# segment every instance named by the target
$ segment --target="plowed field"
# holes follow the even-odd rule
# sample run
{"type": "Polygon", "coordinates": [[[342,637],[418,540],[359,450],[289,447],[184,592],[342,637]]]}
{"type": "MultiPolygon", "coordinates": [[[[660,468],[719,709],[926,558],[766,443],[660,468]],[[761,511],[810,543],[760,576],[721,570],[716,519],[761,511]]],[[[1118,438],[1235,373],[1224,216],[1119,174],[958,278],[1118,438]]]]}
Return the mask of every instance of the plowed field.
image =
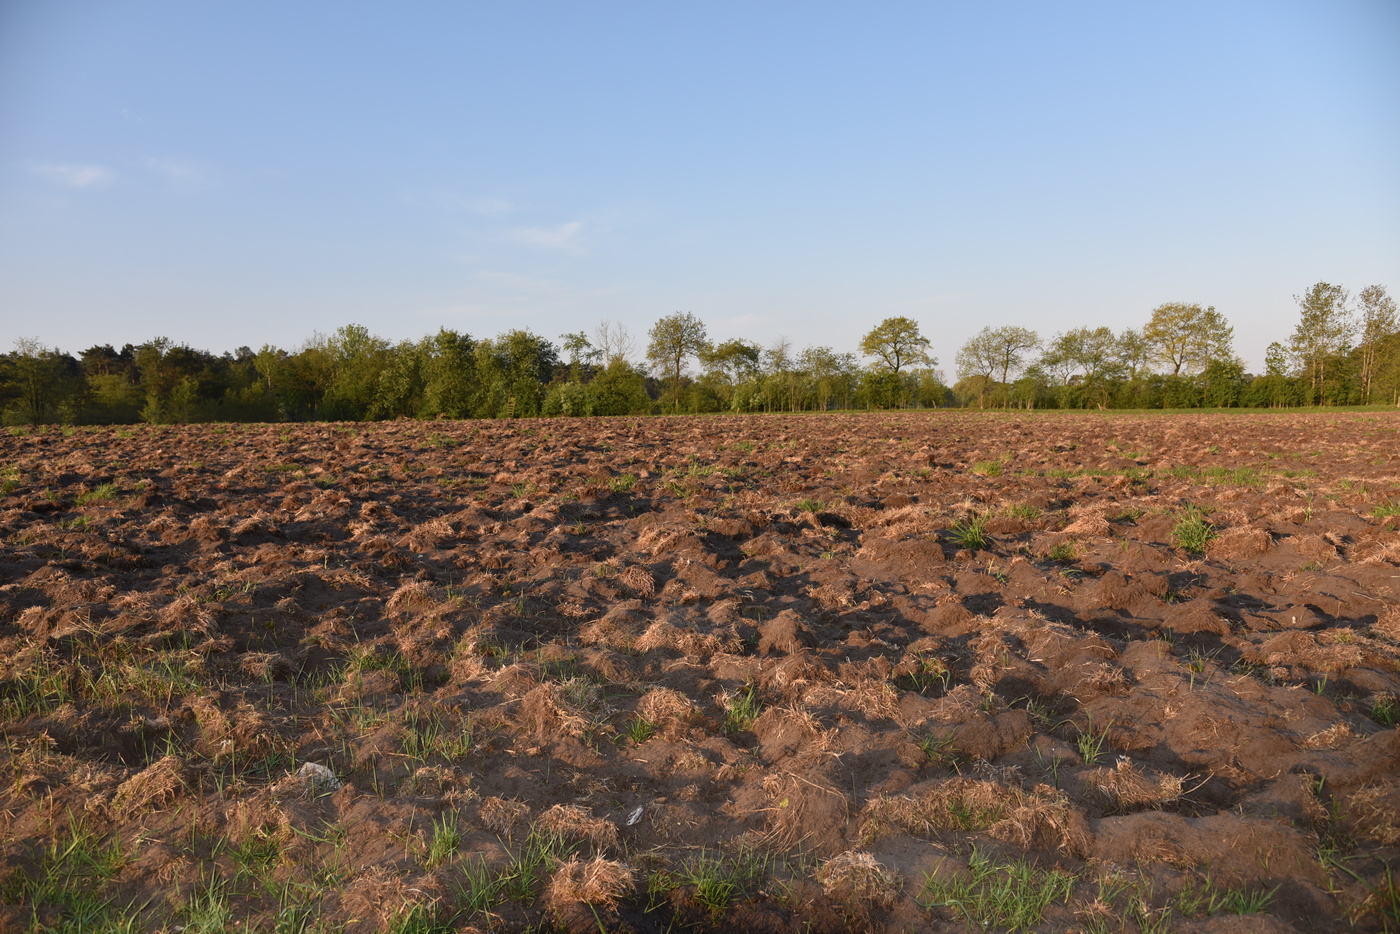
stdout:
{"type": "Polygon", "coordinates": [[[1400,419],[1387,414],[1142,416],[954,414],[51,429],[0,437],[0,930],[807,930],[1374,931],[1400,928],[1400,419]]]}

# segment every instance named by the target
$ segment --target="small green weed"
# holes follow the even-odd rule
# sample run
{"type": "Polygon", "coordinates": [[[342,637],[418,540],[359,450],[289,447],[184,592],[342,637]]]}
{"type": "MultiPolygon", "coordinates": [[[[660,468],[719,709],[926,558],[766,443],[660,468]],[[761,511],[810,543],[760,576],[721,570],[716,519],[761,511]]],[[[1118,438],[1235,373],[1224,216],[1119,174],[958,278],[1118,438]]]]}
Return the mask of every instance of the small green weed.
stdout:
{"type": "Polygon", "coordinates": [[[946,735],[931,734],[917,741],[919,746],[932,764],[944,767],[952,766],[956,761],[957,756],[954,737],[946,735]]]}
{"type": "Polygon", "coordinates": [[[634,744],[641,745],[655,735],[655,725],[642,717],[636,717],[629,725],[627,736],[634,744]]]}
{"type": "Polygon", "coordinates": [[[1384,694],[1374,697],[1371,703],[1370,716],[1373,721],[1387,728],[1395,726],[1397,722],[1396,699],[1393,695],[1384,694]]]}
{"type": "Polygon", "coordinates": [[[432,870],[450,861],[457,855],[464,836],[459,829],[455,812],[447,812],[433,822],[424,865],[428,870],[432,870]]]}
{"type": "Polygon", "coordinates": [[[103,484],[92,490],[78,495],[75,499],[76,506],[85,506],[92,503],[105,501],[114,497],[116,490],[114,483],[103,484]]]}
{"type": "Polygon", "coordinates": [[[949,538],[961,548],[971,550],[980,550],[988,546],[989,540],[986,531],[984,517],[973,514],[959,520],[948,530],[949,538]]]}
{"type": "Polygon", "coordinates": [[[1205,512],[1193,505],[1189,505],[1173,528],[1173,538],[1178,547],[1191,554],[1203,554],[1208,544],[1216,535],[1215,527],[1205,517],[1205,512]]]}
{"type": "Polygon", "coordinates": [[[466,756],[474,746],[470,718],[459,724],[452,724],[437,711],[425,714],[414,711],[407,716],[405,722],[407,729],[401,745],[402,753],[412,761],[427,763],[430,758],[439,757],[449,760],[455,760],[466,756]]]}
{"type": "Polygon", "coordinates": [[[947,690],[952,674],[944,660],[936,656],[915,653],[915,670],[896,678],[896,686],[924,694],[936,688],[947,690]]]}
{"type": "Polygon", "coordinates": [[[230,928],[232,912],[222,886],[215,880],[211,879],[202,892],[191,898],[184,908],[185,924],[183,929],[186,934],[225,934],[230,928]]]}
{"type": "Polygon", "coordinates": [[[737,898],[756,894],[768,875],[770,859],[752,850],[742,850],[732,858],[720,854],[711,856],[702,850],[700,854],[687,861],[678,876],[682,884],[693,886],[695,900],[715,916],[723,914],[737,898]]]}
{"type": "Polygon", "coordinates": [[[1114,724],[1110,721],[1102,728],[1096,730],[1091,722],[1081,729],[1076,740],[1076,746],[1085,764],[1091,765],[1098,761],[1103,754],[1106,745],[1108,732],[1114,724]]]}
{"type": "Polygon", "coordinates": [[[1042,515],[1042,510],[1030,503],[1019,503],[1010,506],[1006,510],[1006,514],[1010,517],[1029,521],[1037,519],[1042,515]]]}
{"type": "Polygon", "coordinates": [[[501,895],[510,900],[525,904],[533,901],[541,872],[551,873],[558,864],[572,855],[577,848],[577,844],[567,842],[560,835],[537,829],[533,829],[522,847],[513,857],[510,865],[498,874],[494,883],[501,895]]]}
{"type": "Polygon", "coordinates": [[[1378,505],[1373,509],[1372,514],[1376,519],[1383,519],[1393,517],[1400,516],[1400,498],[1387,503],[1378,505]]]}
{"type": "Polygon", "coordinates": [[[1240,915],[1261,913],[1267,910],[1278,890],[1277,886],[1270,890],[1221,889],[1210,876],[1200,880],[1190,880],[1175,896],[1174,905],[1181,914],[1192,918],[1212,915],[1227,914],[1240,915]]]}
{"type": "Polygon", "coordinates": [[[974,848],[965,872],[952,873],[946,878],[933,872],[927,876],[919,896],[920,903],[927,907],[943,907],[962,917],[972,926],[983,929],[992,927],[1003,928],[1014,932],[1030,930],[1042,922],[1046,908],[1069,899],[1076,878],[1073,873],[1058,868],[1043,870],[1024,860],[996,861],[990,856],[974,848]]]}
{"type": "Polygon", "coordinates": [[[1000,477],[1003,473],[1006,462],[1004,458],[993,460],[976,462],[972,465],[971,472],[980,476],[991,478],[1000,477]]]}
{"type": "Polygon", "coordinates": [[[762,704],[757,695],[757,686],[749,684],[727,698],[725,730],[732,733],[751,731],[754,722],[762,710],[762,704]]]}
{"type": "Polygon", "coordinates": [[[0,902],[28,905],[37,912],[41,906],[61,911],[63,922],[55,930],[76,931],[129,929],[130,923],[100,891],[103,885],[117,874],[127,861],[127,855],[117,838],[106,839],[81,820],[70,815],[66,834],[56,840],[43,851],[32,873],[12,871],[0,883],[0,902]]]}

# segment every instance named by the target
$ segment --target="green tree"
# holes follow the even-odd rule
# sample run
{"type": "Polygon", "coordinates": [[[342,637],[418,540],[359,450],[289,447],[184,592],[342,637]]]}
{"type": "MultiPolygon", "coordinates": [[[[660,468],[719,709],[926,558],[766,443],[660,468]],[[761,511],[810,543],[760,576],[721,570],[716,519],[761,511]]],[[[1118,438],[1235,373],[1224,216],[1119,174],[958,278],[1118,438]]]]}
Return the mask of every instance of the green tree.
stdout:
{"type": "Polygon", "coordinates": [[[7,380],[17,401],[7,412],[7,421],[13,420],[37,426],[57,420],[61,405],[77,393],[81,377],[81,369],[77,362],[56,348],[45,348],[37,339],[21,338],[15,341],[15,350],[9,355],[7,380]]]}
{"type": "Polygon", "coordinates": [[[569,379],[575,383],[581,383],[583,379],[583,367],[596,364],[601,355],[600,351],[594,348],[585,332],[580,331],[560,335],[561,345],[564,351],[568,355],[570,368],[569,379]]]}
{"type": "Polygon", "coordinates": [[[541,414],[548,384],[560,362],[554,344],[526,330],[514,329],[489,340],[484,340],[476,346],[476,369],[479,389],[476,413],[486,417],[533,417],[541,414]]]}
{"type": "Polygon", "coordinates": [[[352,324],[340,327],[327,343],[333,363],[332,376],[323,401],[327,414],[334,419],[359,420],[374,417],[374,409],[382,372],[389,363],[390,349],[387,341],[370,333],[364,326],[352,324]]]}
{"type": "Polygon", "coordinates": [[[591,415],[636,415],[650,413],[653,402],[647,392],[645,375],[622,356],[615,356],[594,378],[587,386],[591,415]]]}
{"type": "Polygon", "coordinates": [[[1203,371],[1211,361],[1230,358],[1232,354],[1233,329],[1222,315],[1212,307],[1203,309],[1199,304],[1174,302],[1161,305],[1153,311],[1149,321],[1142,331],[1142,337],[1153,350],[1156,359],[1169,365],[1173,376],[1182,375],[1183,368],[1189,373],[1203,371]]]}
{"type": "Polygon", "coordinates": [[[1377,366],[1378,352],[1384,341],[1397,330],[1397,308],[1395,300],[1389,296],[1385,287],[1377,284],[1364,288],[1359,295],[1361,319],[1359,329],[1360,373],[1363,404],[1370,404],[1377,366]]]}
{"type": "Polygon", "coordinates": [[[884,369],[897,377],[904,366],[922,364],[935,367],[938,361],[927,352],[931,342],[921,335],[918,324],[908,317],[892,317],[884,320],[863,338],[859,349],[864,356],[877,358],[884,369]]]}
{"type": "Polygon", "coordinates": [[[957,364],[960,380],[966,380],[976,387],[980,406],[984,403],[986,391],[991,385],[993,375],[1000,371],[1000,384],[1007,385],[1013,370],[1019,371],[1026,361],[1027,354],[1039,347],[1040,341],[1036,332],[1022,327],[1010,326],[995,328],[989,326],[984,328],[965,343],[957,356],[957,364]],[[982,377],[972,382],[971,377],[982,377]]]}
{"type": "Polygon", "coordinates": [[[376,384],[374,399],[367,416],[372,419],[384,419],[416,416],[421,410],[423,403],[424,378],[423,373],[428,348],[426,340],[421,342],[403,341],[392,347],[386,348],[376,384]]]}
{"type": "Polygon", "coordinates": [[[1064,404],[1088,405],[1092,402],[1101,408],[1107,405],[1109,394],[1108,382],[1116,378],[1120,371],[1117,355],[1118,346],[1117,339],[1110,328],[1102,326],[1096,328],[1080,327],[1056,335],[1051,341],[1041,361],[1043,366],[1058,376],[1063,388],[1061,394],[1064,404]],[[1076,391],[1070,390],[1073,381],[1077,381],[1076,391]]]}
{"type": "Polygon", "coordinates": [[[813,346],[803,350],[799,357],[799,366],[805,371],[812,382],[816,408],[820,411],[828,410],[833,398],[842,398],[842,408],[848,408],[852,382],[852,371],[856,369],[856,362],[852,354],[838,354],[827,346],[813,346]]]}
{"type": "Polygon", "coordinates": [[[706,348],[698,357],[705,372],[705,379],[711,387],[724,409],[729,410],[734,405],[736,388],[745,382],[751,380],[758,374],[762,351],[757,345],[751,342],[737,339],[730,339],[706,348]]]}
{"type": "Polygon", "coordinates": [[[1325,402],[1330,362],[1346,351],[1354,329],[1347,307],[1348,293],[1343,287],[1319,281],[1303,295],[1294,297],[1300,309],[1300,319],[1290,339],[1289,351],[1296,364],[1308,377],[1312,390],[1309,402],[1325,402]]]}
{"type": "Polygon", "coordinates": [[[173,345],[169,338],[157,337],[138,346],[135,350],[135,364],[145,399],[140,415],[141,419],[150,424],[162,424],[173,420],[169,410],[171,396],[180,377],[169,355],[173,345]]]}
{"type": "Polygon", "coordinates": [[[678,312],[659,319],[650,331],[647,357],[655,369],[670,382],[669,398],[674,412],[680,412],[681,384],[689,357],[697,357],[706,351],[709,347],[705,325],[691,313],[678,312]]]}
{"type": "Polygon", "coordinates": [[[1118,335],[1116,355],[1119,362],[1125,371],[1128,379],[1137,379],[1140,373],[1147,370],[1152,357],[1152,349],[1150,343],[1140,330],[1126,328],[1118,335]]]}
{"type": "Polygon", "coordinates": [[[476,342],[468,335],[444,328],[423,342],[425,351],[422,365],[423,395],[420,417],[438,417],[465,418],[471,416],[473,396],[476,390],[475,353],[476,342]]]}

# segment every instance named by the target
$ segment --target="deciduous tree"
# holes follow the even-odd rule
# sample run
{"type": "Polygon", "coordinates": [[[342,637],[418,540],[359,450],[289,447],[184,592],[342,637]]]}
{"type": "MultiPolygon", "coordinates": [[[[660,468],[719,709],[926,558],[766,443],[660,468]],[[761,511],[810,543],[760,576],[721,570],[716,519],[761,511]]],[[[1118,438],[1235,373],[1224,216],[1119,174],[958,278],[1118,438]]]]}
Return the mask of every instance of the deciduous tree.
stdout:
{"type": "Polygon", "coordinates": [[[875,357],[885,369],[897,376],[903,367],[916,364],[937,365],[937,360],[929,355],[928,350],[931,341],[921,335],[918,324],[908,317],[894,317],[886,319],[863,338],[860,345],[861,353],[868,357],[875,357]]]}
{"type": "Polygon", "coordinates": [[[1372,285],[1363,289],[1359,296],[1361,318],[1359,330],[1360,335],[1362,404],[1370,404],[1376,368],[1378,350],[1384,340],[1397,331],[1397,308],[1395,300],[1389,296],[1385,287],[1381,285],[1372,285]]]}
{"type": "Polygon", "coordinates": [[[649,332],[648,359],[659,373],[669,379],[673,411],[680,412],[680,389],[688,358],[697,357],[709,347],[705,325],[691,313],[678,312],[659,319],[649,332]]]}
{"type": "Polygon", "coordinates": [[[66,364],[72,362],[72,370],[78,370],[77,364],[56,348],[45,348],[37,339],[21,338],[15,341],[15,351],[9,355],[10,382],[17,388],[18,401],[14,413],[19,420],[35,425],[51,422],[57,417],[59,405],[73,392],[74,375],[66,364]]]}
{"type": "Polygon", "coordinates": [[[1019,371],[1026,361],[1026,355],[1040,345],[1039,336],[1032,330],[1015,326],[993,328],[988,326],[964,344],[957,357],[959,378],[983,377],[977,384],[979,388],[979,406],[982,402],[986,388],[993,375],[999,371],[1002,385],[1008,384],[1012,370],[1019,371]]]}
{"type": "Polygon", "coordinates": [[[1201,372],[1213,361],[1232,357],[1233,329],[1226,320],[1213,306],[1203,309],[1199,304],[1174,302],[1161,305],[1153,311],[1152,315],[1141,335],[1152,348],[1157,359],[1171,367],[1171,375],[1182,375],[1182,369],[1192,372],[1201,372]]]}
{"type": "Polygon", "coordinates": [[[1300,309],[1300,320],[1291,337],[1289,345],[1290,354],[1298,365],[1309,376],[1314,401],[1324,400],[1330,359],[1345,352],[1354,331],[1354,326],[1347,309],[1348,292],[1340,286],[1319,281],[1303,295],[1294,297],[1300,309]]]}
{"type": "Polygon", "coordinates": [[[617,361],[630,361],[636,351],[636,341],[625,326],[609,319],[603,319],[594,331],[594,343],[600,353],[603,365],[607,367],[617,361]]]}

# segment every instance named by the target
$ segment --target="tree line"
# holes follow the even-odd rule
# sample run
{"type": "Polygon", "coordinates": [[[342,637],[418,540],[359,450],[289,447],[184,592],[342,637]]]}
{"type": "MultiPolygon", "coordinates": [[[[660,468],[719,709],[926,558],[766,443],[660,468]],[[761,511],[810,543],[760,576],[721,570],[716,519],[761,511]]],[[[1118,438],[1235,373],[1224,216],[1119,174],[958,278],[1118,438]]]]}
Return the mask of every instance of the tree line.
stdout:
{"type": "Polygon", "coordinates": [[[687,311],[661,317],[649,331],[643,348],[622,324],[605,320],[592,331],[561,334],[556,342],[520,328],[481,340],[447,328],[417,341],[389,342],[359,325],[348,325],[289,350],[266,345],[218,355],[157,337],[142,344],[96,345],[75,355],[22,338],[0,360],[0,415],[6,424],[351,420],[612,415],[717,412],[787,412],[953,406],[1039,408],[1264,407],[1400,403],[1400,329],[1395,302],[1381,285],[1365,287],[1354,299],[1343,287],[1321,282],[1295,298],[1301,314],[1290,340],[1269,345],[1264,374],[1249,374],[1233,348],[1233,328],[1215,308],[1176,302],[1160,305],[1140,328],[1079,327],[1043,338],[1024,326],[985,327],[956,352],[956,381],[949,386],[916,320],[889,317],[866,334],[855,351],[796,345],[782,337],[765,347],[737,337],[713,342],[703,321],[687,311]]]}
{"type": "Polygon", "coordinates": [[[1141,328],[1075,328],[1043,339],[1034,331],[1020,327],[986,327],[961,347],[957,356],[958,380],[953,389],[960,403],[978,406],[1088,408],[1297,407],[1319,405],[1400,405],[1400,323],[1395,302],[1382,285],[1364,288],[1355,299],[1341,286],[1320,282],[1294,298],[1301,315],[1288,341],[1268,345],[1263,374],[1249,374],[1233,347],[1233,328],[1216,308],[1175,301],[1158,306],[1141,328]]]}

